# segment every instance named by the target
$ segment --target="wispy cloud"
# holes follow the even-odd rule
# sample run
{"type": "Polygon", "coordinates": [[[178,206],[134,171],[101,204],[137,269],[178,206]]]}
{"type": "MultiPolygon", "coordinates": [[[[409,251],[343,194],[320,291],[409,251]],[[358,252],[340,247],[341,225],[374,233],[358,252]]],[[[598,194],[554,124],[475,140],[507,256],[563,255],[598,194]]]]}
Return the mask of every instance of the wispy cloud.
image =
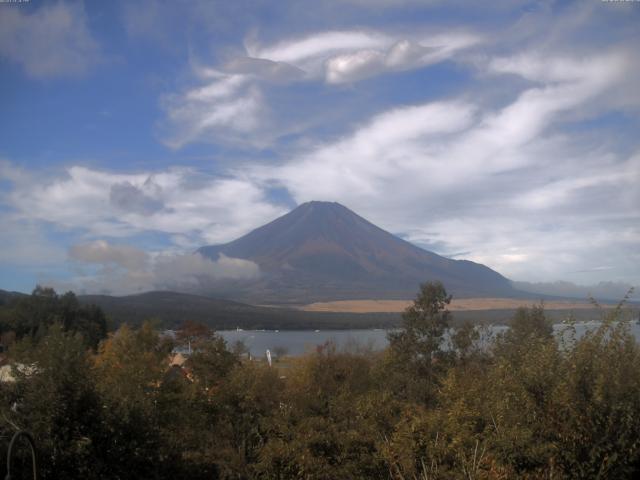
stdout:
{"type": "Polygon", "coordinates": [[[416,69],[451,58],[459,51],[478,43],[479,36],[464,32],[452,32],[445,34],[397,36],[369,30],[320,31],[304,37],[285,40],[269,45],[262,45],[256,41],[245,41],[246,56],[236,56],[214,67],[205,67],[198,65],[193,67],[194,85],[179,93],[166,95],[161,102],[167,115],[162,127],[165,142],[175,149],[193,142],[247,143],[260,146],[269,145],[274,139],[299,130],[300,124],[287,124],[280,106],[272,103],[263,93],[263,86],[273,84],[285,85],[297,82],[321,82],[329,85],[351,83],[385,73],[416,69]]]}
{"type": "Polygon", "coordinates": [[[181,94],[165,96],[162,103],[167,115],[164,131],[167,145],[176,148],[198,140],[211,143],[220,140],[226,136],[226,141],[240,140],[258,130],[265,115],[265,106],[260,88],[250,81],[249,75],[227,74],[209,71],[200,73],[200,78],[207,78],[206,84],[181,94]]]}
{"type": "MultiPolygon", "coordinates": [[[[302,153],[276,169],[255,168],[256,179],[269,178],[285,186],[298,202],[316,199],[338,200],[395,232],[410,232],[409,239],[423,244],[440,243],[445,251],[471,251],[469,258],[492,266],[512,278],[558,278],[582,265],[605,260],[616,265],[619,273],[633,279],[634,274],[624,263],[637,260],[640,237],[640,199],[634,185],[639,177],[640,157],[637,153],[629,156],[581,142],[557,130],[570,114],[628,80],[628,65],[617,52],[597,54],[583,60],[562,57],[545,59],[546,70],[537,54],[524,54],[516,60],[499,58],[489,63],[487,74],[519,74],[534,82],[503,107],[494,109],[464,100],[399,108],[379,115],[340,140],[323,145],[308,153],[302,153]],[[612,231],[602,231],[603,221],[618,221],[612,231]]],[[[616,107],[603,101],[599,114],[616,107]]]]}
{"type": "Polygon", "coordinates": [[[100,50],[88,27],[88,20],[81,2],[60,2],[45,4],[32,11],[17,6],[7,5],[0,9],[0,56],[22,66],[28,75],[39,78],[56,77],[60,76],[65,77],[83,74],[100,61],[100,50]]]}
{"type": "Polygon", "coordinates": [[[363,49],[331,57],[325,63],[325,78],[328,83],[348,83],[389,72],[398,72],[427,66],[444,60],[453,56],[457,51],[478,43],[479,37],[468,34],[460,34],[456,35],[440,35],[422,40],[412,40],[406,39],[397,41],[385,49],[363,49]]]}

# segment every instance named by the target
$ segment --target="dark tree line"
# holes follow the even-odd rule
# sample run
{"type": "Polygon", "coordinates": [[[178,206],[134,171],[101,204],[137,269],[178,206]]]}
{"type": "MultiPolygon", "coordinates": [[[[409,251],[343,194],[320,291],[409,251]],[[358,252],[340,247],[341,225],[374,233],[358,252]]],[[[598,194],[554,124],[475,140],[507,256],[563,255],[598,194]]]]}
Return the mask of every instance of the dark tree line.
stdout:
{"type": "Polygon", "coordinates": [[[16,339],[28,337],[36,341],[46,335],[49,328],[55,324],[59,324],[66,332],[76,332],[82,335],[87,345],[96,348],[101,340],[107,337],[107,319],[102,310],[94,305],[81,305],[73,292],[68,292],[63,295],[59,295],[51,288],[37,286],[30,296],[21,296],[7,302],[8,304],[0,308],[0,334],[4,335],[4,342],[0,338],[0,343],[12,343],[16,339]]]}

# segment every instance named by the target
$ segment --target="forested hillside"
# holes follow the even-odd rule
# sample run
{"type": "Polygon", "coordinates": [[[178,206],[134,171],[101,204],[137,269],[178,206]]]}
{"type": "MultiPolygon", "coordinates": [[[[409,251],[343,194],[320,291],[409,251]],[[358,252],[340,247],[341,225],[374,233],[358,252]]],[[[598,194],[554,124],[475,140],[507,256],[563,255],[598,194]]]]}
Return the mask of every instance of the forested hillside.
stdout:
{"type": "Polygon", "coordinates": [[[362,314],[323,312],[306,312],[294,309],[262,307],[232,301],[182,293],[161,291],[118,297],[99,295],[84,295],[79,297],[80,302],[87,305],[94,304],[98,306],[111,318],[119,323],[128,323],[132,325],[141,325],[144,320],[153,319],[166,328],[176,328],[186,319],[200,322],[218,330],[241,328],[246,329],[328,329],[390,327],[398,325],[400,318],[399,314],[391,313],[362,314]]]}

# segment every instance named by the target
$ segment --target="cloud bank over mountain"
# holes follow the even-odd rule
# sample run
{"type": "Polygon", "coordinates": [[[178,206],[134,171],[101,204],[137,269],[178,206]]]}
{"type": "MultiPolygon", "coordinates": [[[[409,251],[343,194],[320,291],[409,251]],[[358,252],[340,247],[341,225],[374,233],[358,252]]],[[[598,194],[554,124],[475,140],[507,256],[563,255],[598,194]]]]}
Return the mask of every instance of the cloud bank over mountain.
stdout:
{"type": "Polygon", "coordinates": [[[239,282],[258,279],[260,275],[260,270],[257,264],[251,261],[223,256],[215,260],[209,259],[197,253],[191,254],[150,254],[137,248],[126,245],[111,244],[103,240],[98,240],[89,243],[74,245],[69,249],[69,259],[75,264],[76,276],[69,281],[61,282],[51,278],[50,282],[62,289],[72,289],[81,293],[87,292],[120,295],[157,290],[185,291],[192,292],[214,288],[217,283],[232,281],[239,282]]]}

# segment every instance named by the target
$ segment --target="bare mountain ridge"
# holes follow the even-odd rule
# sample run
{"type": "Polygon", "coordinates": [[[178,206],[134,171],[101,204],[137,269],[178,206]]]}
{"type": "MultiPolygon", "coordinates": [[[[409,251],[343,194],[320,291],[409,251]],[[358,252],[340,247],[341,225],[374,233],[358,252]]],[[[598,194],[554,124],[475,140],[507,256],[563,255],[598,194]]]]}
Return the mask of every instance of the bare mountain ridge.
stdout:
{"type": "Polygon", "coordinates": [[[376,226],[338,203],[312,201],[301,205],[285,215],[227,244],[201,247],[198,251],[205,256],[216,260],[220,254],[253,261],[259,265],[262,273],[260,278],[247,284],[234,284],[235,293],[223,292],[228,295],[251,302],[275,302],[308,303],[313,301],[367,298],[392,299],[414,298],[420,283],[430,280],[440,280],[451,293],[458,297],[507,296],[520,296],[507,278],[483,265],[465,260],[452,260],[420,248],[376,226]]]}

